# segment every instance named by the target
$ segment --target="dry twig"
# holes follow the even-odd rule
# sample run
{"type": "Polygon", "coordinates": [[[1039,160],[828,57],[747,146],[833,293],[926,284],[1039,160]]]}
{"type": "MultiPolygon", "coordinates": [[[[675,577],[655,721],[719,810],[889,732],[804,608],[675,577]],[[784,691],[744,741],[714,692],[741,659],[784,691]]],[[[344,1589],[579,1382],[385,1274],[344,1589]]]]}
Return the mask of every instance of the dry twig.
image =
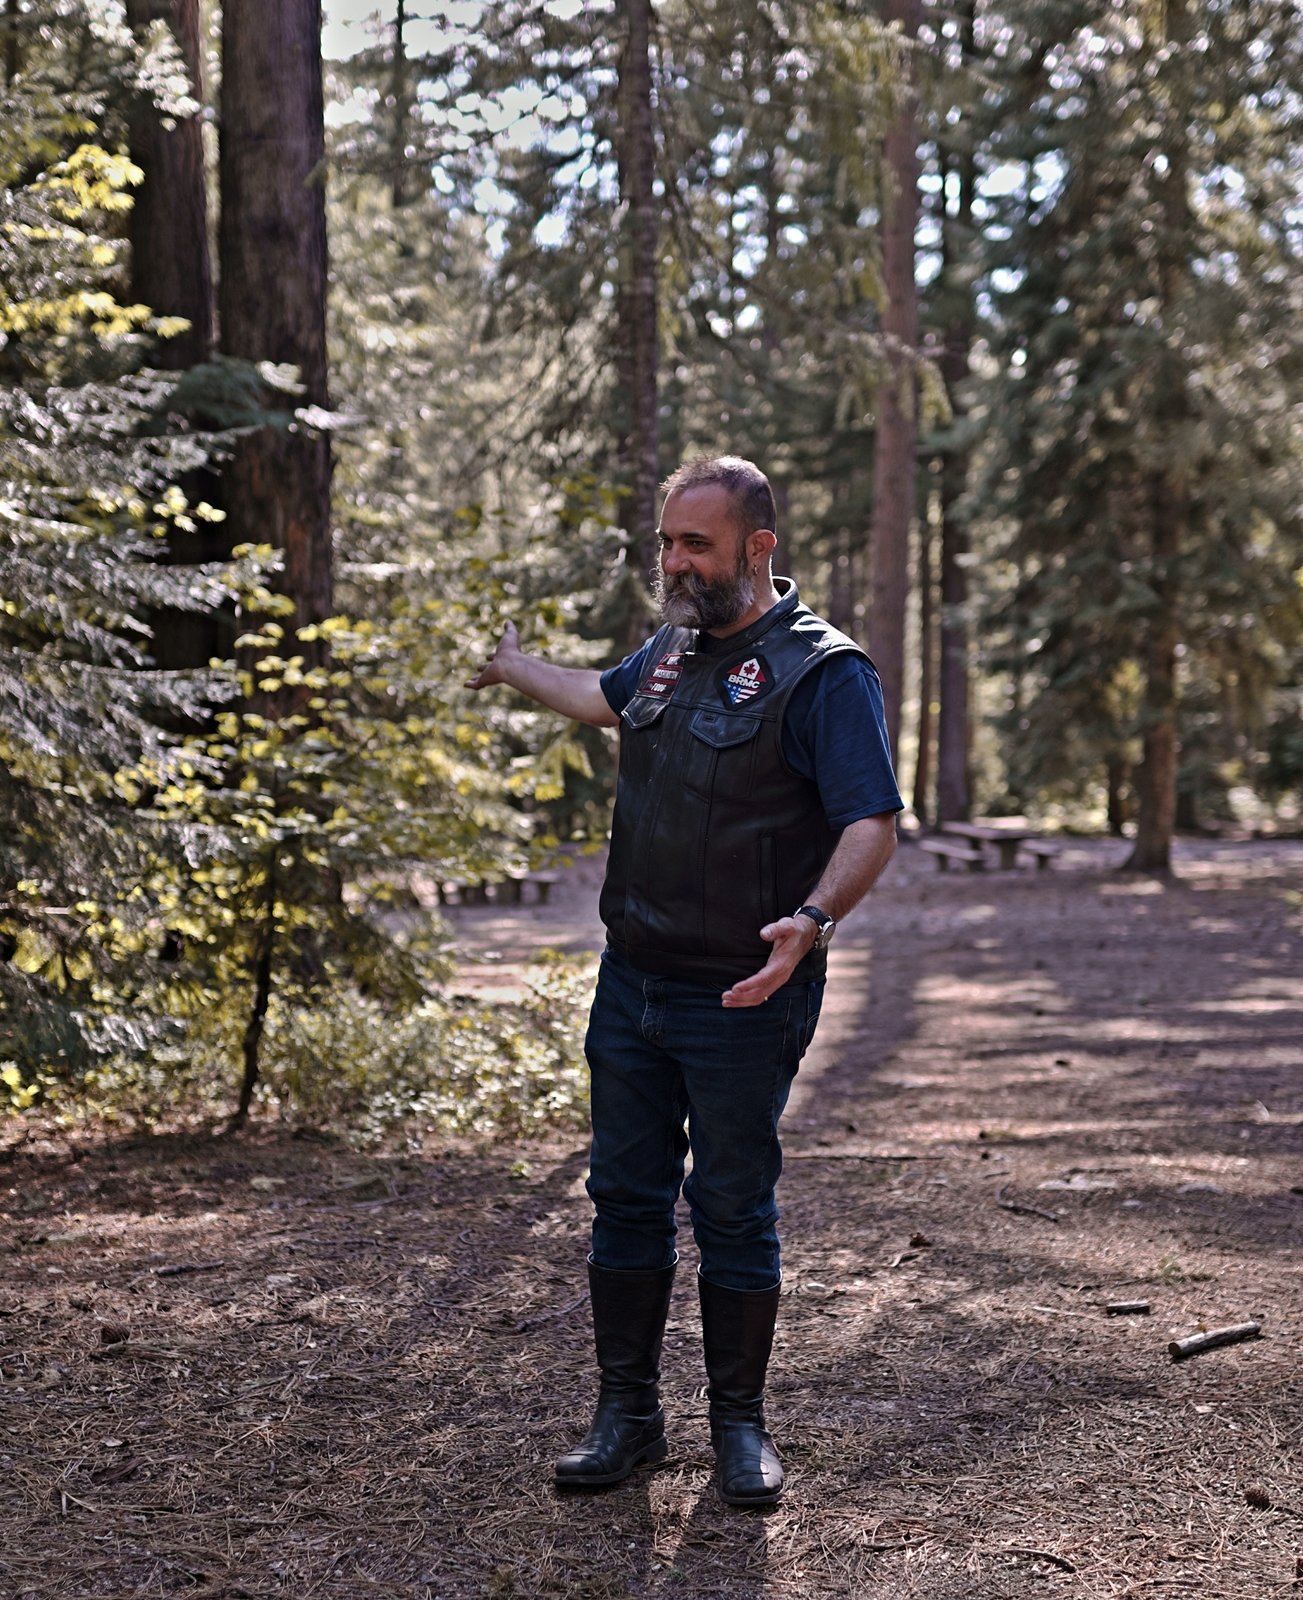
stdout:
{"type": "Polygon", "coordinates": [[[1059,1214],[1039,1207],[1019,1202],[1007,1200],[1003,1198],[1006,1186],[1001,1187],[996,1194],[996,1204],[1001,1208],[1016,1214],[1033,1215],[1052,1222],[1057,1223],[1061,1220],[1059,1214]]]}
{"type": "Polygon", "coordinates": [[[1230,1325],[1170,1341],[1168,1347],[1170,1355],[1174,1361],[1182,1360],[1218,1347],[1246,1341],[1258,1337],[1261,1325],[1253,1320],[1238,1324],[1230,1325]]]}

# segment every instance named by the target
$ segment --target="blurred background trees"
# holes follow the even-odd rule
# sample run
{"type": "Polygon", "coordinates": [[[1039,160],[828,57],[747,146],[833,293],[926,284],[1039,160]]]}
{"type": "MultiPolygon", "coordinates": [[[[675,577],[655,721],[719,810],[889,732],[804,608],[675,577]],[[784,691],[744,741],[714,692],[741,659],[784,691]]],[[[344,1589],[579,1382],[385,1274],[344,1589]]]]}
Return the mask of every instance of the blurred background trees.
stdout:
{"type": "Polygon", "coordinates": [[[732,449],[764,464],[778,495],[782,563],[812,602],[878,657],[903,784],[923,825],[995,809],[1129,835],[1134,869],[1165,872],[1180,828],[1298,826],[1303,762],[1301,8],[1262,2],[820,0],[452,3],[212,0],[4,0],[0,34],[0,1056],[14,1103],[80,1092],[111,1067],[165,1105],[184,1076],[303,1099],[312,1071],[328,1082],[366,1017],[422,1056],[412,1018],[441,1030],[439,950],[395,916],[409,879],[497,875],[604,828],[611,741],[502,699],[467,707],[458,686],[510,614],[541,647],[577,661],[609,662],[648,631],[657,482],[689,453],[732,449]]]}

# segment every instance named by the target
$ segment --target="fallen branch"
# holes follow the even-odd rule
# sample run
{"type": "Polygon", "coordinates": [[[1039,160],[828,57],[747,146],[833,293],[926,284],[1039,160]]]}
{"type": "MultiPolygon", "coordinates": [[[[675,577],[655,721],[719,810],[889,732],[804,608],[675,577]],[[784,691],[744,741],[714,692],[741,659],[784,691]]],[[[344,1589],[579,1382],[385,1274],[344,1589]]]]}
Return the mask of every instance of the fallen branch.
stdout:
{"type": "Polygon", "coordinates": [[[1057,1224],[1061,1220],[1059,1214],[1035,1206],[1003,1199],[1005,1185],[996,1194],[996,1203],[1000,1208],[1018,1214],[1033,1215],[1057,1224]]]}
{"type": "Polygon", "coordinates": [[[193,1359],[194,1350],[180,1347],[155,1345],[124,1339],[109,1343],[89,1352],[90,1359],[97,1360],[127,1355],[149,1359],[182,1361],[193,1359]]]}
{"type": "Polygon", "coordinates": [[[572,1302],[556,1310],[546,1312],[522,1319],[517,1323],[514,1331],[519,1334],[533,1331],[547,1323],[567,1317],[582,1306],[589,1298],[587,1290],[572,1302]]]}
{"type": "Polygon", "coordinates": [[[1134,1301],[1118,1301],[1105,1304],[1104,1309],[1107,1315],[1115,1316],[1120,1315],[1150,1315],[1150,1302],[1142,1300],[1134,1301]]]}
{"type": "Polygon", "coordinates": [[[402,1193],[369,1200],[357,1200],[344,1204],[318,1205],[314,1207],[314,1216],[333,1214],[355,1215],[393,1205],[414,1204],[433,1195],[436,1191],[431,1187],[420,1189],[413,1189],[402,1193]]]}
{"type": "Polygon", "coordinates": [[[1066,1572],[1075,1574],[1077,1570],[1076,1565],[1066,1558],[1039,1548],[1012,1545],[1003,1547],[1003,1553],[1022,1555],[1045,1561],[1066,1572]]]}
{"type": "Polygon", "coordinates": [[[799,1160],[885,1162],[907,1162],[923,1160],[941,1160],[946,1158],[942,1155],[934,1155],[910,1153],[867,1153],[836,1151],[795,1151],[785,1153],[784,1160],[799,1160]]]}
{"type": "Polygon", "coordinates": [[[210,1262],[181,1263],[154,1268],[154,1275],[158,1277],[169,1277],[192,1273],[200,1273],[218,1270],[226,1265],[224,1259],[210,1262]]]}
{"type": "Polygon", "coordinates": [[[59,1490],[60,1502],[60,1514],[67,1517],[69,1504],[97,1515],[99,1514],[99,1508],[84,1501],[61,1486],[59,1490]]]}
{"type": "Polygon", "coordinates": [[[1169,1353],[1174,1361],[1179,1361],[1215,1348],[1256,1338],[1260,1332],[1260,1324],[1252,1321],[1223,1327],[1169,1342],[1169,1353]]]}

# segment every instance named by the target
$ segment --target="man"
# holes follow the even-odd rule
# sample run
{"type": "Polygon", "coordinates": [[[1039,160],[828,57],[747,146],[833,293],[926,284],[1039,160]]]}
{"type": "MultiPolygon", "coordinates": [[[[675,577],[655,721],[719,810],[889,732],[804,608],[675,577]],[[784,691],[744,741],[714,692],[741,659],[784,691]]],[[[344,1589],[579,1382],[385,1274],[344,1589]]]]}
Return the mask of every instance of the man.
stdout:
{"type": "Polygon", "coordinates": [[[505,683],[572,719],[621,731],[620,770],[601,914],[608,931],[588,1032],[593,1134],[588,1191],[595,1208],[588,1274],[601,1390],[588,1435],[556,1464],[557,1484],[584,1489],[614,1483],[668,1455],[658,1386],[660,1351],[676,1265],[674,1204],[682,1186],[700,1255],[698,1279],[718,1487],[727,1503],[764,1506],[779,1498],[784,1475],[764,1420],[763,1397],[781,1282],[775,1187],[782,1166],[777,1124],[818,1019],[830,933],[875,882],[895,848],[896,792],[875,670],[860,648],[801,605],[794,583],[771,573],[776,521],[769,481],[753,463],[726,456],[689,461],[664,486],[657,595],[665,625],[638,651],[610,671],[565,668],[522,653],[513,626],[469,688],[505,683]]]}

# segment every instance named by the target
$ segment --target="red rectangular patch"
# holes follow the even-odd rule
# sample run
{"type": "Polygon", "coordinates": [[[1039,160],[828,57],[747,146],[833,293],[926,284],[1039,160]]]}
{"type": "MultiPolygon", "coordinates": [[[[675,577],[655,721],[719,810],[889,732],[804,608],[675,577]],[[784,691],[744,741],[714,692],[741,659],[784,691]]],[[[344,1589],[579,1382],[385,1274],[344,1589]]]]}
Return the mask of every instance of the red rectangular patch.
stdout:
{"type": "Polygon", "coordinates": [[[663,655],[654,667],[647,673],[635,692],[640,695],[648,695],[660,698],[668,697],[672,693],[682,674],[682,652],[673,652],[663,655]]]}

